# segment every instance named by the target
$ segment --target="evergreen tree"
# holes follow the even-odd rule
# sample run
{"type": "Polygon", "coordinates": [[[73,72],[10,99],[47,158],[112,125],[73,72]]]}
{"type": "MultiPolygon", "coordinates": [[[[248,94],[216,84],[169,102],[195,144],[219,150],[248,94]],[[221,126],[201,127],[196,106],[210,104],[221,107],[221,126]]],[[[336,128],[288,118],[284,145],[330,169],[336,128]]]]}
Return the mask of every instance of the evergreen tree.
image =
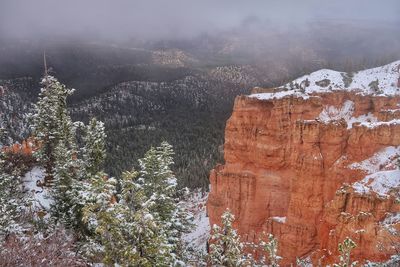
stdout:
{"type": "Polygon", "coordinates": [[[244,245],[240,242],[240,238],[236,231],[232,225],[234,218],[233,214],[227,210],[221,217],[222,221],[222,226],[214,225],[212,230],[212,234],[210,240],[211,244],[210,245],[209,260],[211,264],[216,265],[220,265],[230,267],[243,266],[244,262],[244,256],[242,250],[244,245]]]}
{"type": "Polygon", "coordinates": [[[64,138],[70,134],[69,129],[65,128],[71,125],[71,124],[66,105],[67,97],[73,93],[73,90],[67,88],[52,76],[46,75],[42,80],[43,87],[39,95],[39,99],[34,109],[35,111],[32,117],[33,121],[32,130],[33,134],[40,144],[39,149],[36,154],[39,161],[45,168],[45,182],[47,185],[51,184],[55,174],[55,150],[57,146],[64,138]]]}
{"type": "Polygon", "coordinates": [[[263,250],[268,253],[268,258],[269,264],[268,266],[274,267],[278,267],[279,265],[278,263],[281,258],[277,253],[278,251],[278,242],[276,238],[271,234],[269,234],[268,237],[268,241],[260,240],[260,245],[263,250]]]}
{"type": "Polygon", "coordinates": [[[106,157],[105,141],[106,137],[104,123],[93,118],[89,123],[89,124],[86,128],[85,136],[83,137],[84,145],[82,149],[83,159],[85,166],[86,170],[86,174],[95,174],[100,171],[101,171],[106,157]]]}
{"type": "Polygon", "coordinates": [[[85,204],[82,210],[83,216],[82,220],[86,225],[88,229],[92,234],[83,246],[83,250],[86,255],[92,258],[104,253],[104,247],[101,238],[96,231],[99,226],[99,221],[101,221],[109,206],[114,200],[116,192],[117,181],[114,178],[108,179],[106,174],[100,172],[91,177],[87,182],[87,193],[84,198],[85,204]]]}
{"type": "Polygon", "coordinates": [[[122,189],[117,202],[114,195],[116,182],[115,179],[93,179],[93,189],[88,198],[95,198],[84,208],[84,220],[89,223],[96,234],[102,249],[104,263],[109,264],[117,264],[125,266],[171,266],[173,262],[170,246],[167,241],[165,234],[149,211],[154,202],[146,199],[144,194],[134,181],[137,175],[137,172],[125,172],[121,184],[122,189]]]}
{"type": "Polygon", "coordinates": [[[102,123],[92,120],[90,125],[86,127],[85,146],[82,150],[84,155],[83,159],[79,159],[79,149],[77,143],[77,129],[83,125],[81,122],[73,122],[67,110],[67,97],[73,93],[73,90],[69,89],[52,76],[46,75],[42,81],[43,86],[34,112],[32,129],[35,137],[39,142],[39,149],[35,154],[40,162],[45,167],[45,184],[51,187],[53,202],[50,210],[52,217],[56,223],[63,223],[66,227],[76,230],[76,233],[81,234],[86,230],[82,222],[82,208],[84,204],[85,187],[87,187],[84,178],[95,174],[100,168],[101,161],[104,156],[98,154],[104,154],[104,128],[102,123]]]}
{"type": "Polygon", "coordinates": [[[51,189],[51,193],[53,200],[50,211],[56,223],[59,222],[63,223],[66,227],[74,229],[78,232],[84,231],[84,228],[81,222],[81,216],[82,218],[81,210],[84,204],[84,197],[85,191],[83,181],[81,180],[82,174],[82,162],[76,157],[77,153],[75,149],[68,148],[63,142],[58,144],[55,150],[55,164],[53,185],[51,189]]]}
{"type": "MultiPolygon", "coordinates": [[[[12,233],[17,233],[22,231],[22,226],[20,223],[20,219],[27,207],[28,203],[27,199],[25,199],[21,190],[20,178],[6,173],[2,172],[3,168],[1,166],[0,175],[0,241],[5,236],[12,233]]],[[[4,162],[0,162],[0,165],[4,164],[4,162]]]]}
{"type": "Polygon", "coordinates": [[[181,259],[183,254],[181,240],[182,233],[188,230],[191,225],[189,221],[190,217],[179,200],[176,188],[176,180],[169,166],[173,163],[172,157],[173,153],[172,148],[168,143],[162,143],[160,147],[150,149],[140,161],[141,171],[130,171],[124,172],[120,181],[120,193],[115,195],[115,187],[109,186],[109,180],[105,180],[94,177],[91,182],[88,196],[86,200],[87,204],[84,209],[84,220],[97,235],[97,241],[100,245],[98,251],[102,251],[104,262],[108,264],[118,264],[134,266],[185,266],[181,259]]]}
{"type": "MultiPolygon", "coordinates": [[[[31,203],[30,198],[26,196],[22,190],[22,185],[21,176],[20,170],[15,169],[10,173],[8,173],[4,170],[8,169],[4,160],[4,152],[0,150],[0,244],[2,239],[8,235],[13,233],[17,234],[23,231],[23,224],[21,218],[24,216],[27,209],[31,203]]],[[[2,130],[0,127],[0,135],[2,134],[2,130]]]]}
{"type": "Polygon", "coordinates": [[[182,233],[189,231],[191,227],[192,215],[186,211],[179,200],[178,194],[183,192],[178,192],[177,187],[177,180],[171,169],[173,162],[173,153],[172,146],[166,142],[162,142],[160,146],[155,148],[151,148],[145,155],[143,159],[139,160],[140,166],[139,176],[137,180],[138,186],[143,189],[145,196],[149,200],[155,203],[148,209],[154,217],[163,227],[169,242],[172,246],[174,254],[177,260],[181,259],[183,254],[182,247],[183,245],[181,239],[182,233]]]}
{"type": "Polygon", "coordinates": [[[81,123],[78,122],[74,123],[69,115],[67,108],[67,97],[73,93],[73,90],[67,88],[52,76],[46,75],[43,79],[42,83],[44,86],[41,91],[35,110],[33,117],[33,133],[40,145],[36,155],[40,163],[44,165],[45,169],[45,184],[51,187],[53,202],[50,210],[54,220],[62,223],[66,226],[80,231],[82,226],[81,222],[82,194],[82,184],[81,182],[83,174],[82,162],[78,157],[78,149],[76,137],[76,132],[77,128],[81,123]]]}
{"type": "Polygon", "coordinates": [[[348,236],[343,242],[338,244],[338,249],[340,253],[339,259],[339,263],[332,266],[337,267],[353,267],[357,265],[357,261],[353,262],[351,262],[351,251],[356,247],[356,243],[351,239],[348,236]]]}

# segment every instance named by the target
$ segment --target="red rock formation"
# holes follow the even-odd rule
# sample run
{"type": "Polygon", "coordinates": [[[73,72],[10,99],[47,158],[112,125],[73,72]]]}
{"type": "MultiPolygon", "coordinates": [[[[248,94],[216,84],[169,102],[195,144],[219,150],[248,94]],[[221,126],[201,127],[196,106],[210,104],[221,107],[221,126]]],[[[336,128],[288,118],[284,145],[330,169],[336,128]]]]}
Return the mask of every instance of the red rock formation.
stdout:
{"type": "MultiPolygon", "coordinates": [[[[349,235],[358,245],[353,253],[354,259],[380,261],[386,259],[396,252],[392,245],[400,242],[399,236],[394,236],[382,223],[388,212],[400,212],[400,205],[394,201],[394,196],[379,197],[376,193],[364,194],[357,192],[349,185],[364,178],[367,173],[362,170],[348,167],[351,163],[360,162],[369,158],[385,147],[400,145],[400,124],[392,123],[368,125],[368,119],[364,124],[356,123],[350,128],[344,118],[327,122],[321,119],[321,113],[329,107],[341,108],[347,103],[353,103],[352,117],[358,117],[366,114],[381,121],[389,121],[400,118],[397,105],[400,101],[400,97],[365,96],[345,91],[338,91],[334,93],[320,93],[308,98],[290,96],[278,99],[261,100],[244,96],[236,97],[233,113],[226,126],[224,151],[225,165],[218,165],[210,174],[211,189],[207,206],[211,224],[218,223],[221,215],[228,207],[237,218],[236,227],[244,240],[256,242],[262,232],[273,233],[279,240],[279,254],[284,258],[282,262],[283,266],[294,263],[297,257],[310,256],[314,262],[329,263],[337,259],[337,244],[349,235]]],[[[400,222],[393,225],[394,229],[400,230],[400,222]]]]}

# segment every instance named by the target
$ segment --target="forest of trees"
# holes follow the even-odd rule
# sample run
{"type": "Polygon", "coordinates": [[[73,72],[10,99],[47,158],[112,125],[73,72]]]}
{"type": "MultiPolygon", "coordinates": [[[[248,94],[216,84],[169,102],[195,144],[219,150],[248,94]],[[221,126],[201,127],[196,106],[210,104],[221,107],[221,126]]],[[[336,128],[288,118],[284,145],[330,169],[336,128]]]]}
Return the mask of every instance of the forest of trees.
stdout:
{"type": "Polygon", "coordinates": [[[55,78],[47,75],[42,80],[43,87],[31,118],[31,131],[37,145],[32,161],[26,161],[26,164],[17,164],[11,154],[2,152],[0,190],[0,235],[2,248],[0,254],[0,266],[36,266],[35,261],[40,259],[42,265],[85,265],[89,262],[103,262],[108,265],[119,264],[125,266],[183,266],[183,255],[182,234],[190,229],[190,213],[184,210],[181,204],[186,191],[177,189],[177,181],[171,169],[173,162],[173,149],[166,141],[157,147],[151,148],[139,162],[139,169],[124,172],[121,178],[117,179],[108,176],[103,169],[105,154],[105,135],[103,123],[93,118],[87,126],[80,122],[73,122],[67,109],[67,97],[73,93],[55,78]],[[25,193],[22,178],[30,165],[41,166],[43,180],[37,181],[43,189],[49,192],[49,209],[39,209],[35,202],[43,201],[35,198],[35,194],[25,193]],[[41,242],[45,248],[33,257],[26,257],[27,249],[33,249],[35,242],[41,242]],[[52,256],[59,245],[65,249],[61,254],[52,256]],[[28,239],[31,246],[24,246],[28,239]]]}

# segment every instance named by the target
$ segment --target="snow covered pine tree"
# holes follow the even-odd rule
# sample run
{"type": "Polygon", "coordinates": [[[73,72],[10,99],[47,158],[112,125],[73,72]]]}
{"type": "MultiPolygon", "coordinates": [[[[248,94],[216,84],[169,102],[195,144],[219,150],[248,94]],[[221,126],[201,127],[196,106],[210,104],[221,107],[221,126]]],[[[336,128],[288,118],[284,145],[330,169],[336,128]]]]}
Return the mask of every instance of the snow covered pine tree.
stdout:
{"type": "Polygon", "coordinates": [[[54,76],[46,75],[41,81],[42,86],[38,101],[34,108],[34,113],[32,116],[32,133],[40,145],[39,148],[35,154],[39,161],[45,168],[45,184],[48,185],[52,183],[55,173],[55,150],[58,144],[71,136],[71,130],[72,123],[68,114],[66,100],[68,96],[72,94],[74,90],[66,88],[66,86],[60,83],[54,76]]]}
{"type": "Polygon", "coordinates": [[[223,213],[221,217],[222,221],[222,226],[214,225],[212,230],[212,234],[210,238],[211,245],[210,243],[209,261],[212,265],[232,267],[238,267],[243,265],[245,259],[243,253],[242,254],[243,245],[240,241],[240,238],[236,231],[233,227],[232,224],[234,220],[234,215],[228,210],[223,213]]]}
{"type": "Polygon", "coordinates": [[[84,210],[84,219],[98,235],[99,246],[103,252],[103,261],[107,264],[117,264],[139,266],[185,266],[181,258],[181,234],[190,227],[190,217],[181,206],[177,197],[176,180],[170,168],[173,161],[172,157],[173,153],[172,148],[168,143],[162,143],[160,147],[150,149],[140,161],[140,171],[124,172],[120,183],[121,188],[120,193],[113,198],[111,193],[116,191],[110,184],[114,179],[95,180],[93,190],[89,195],[98,200],[91,200],[84,210]]]}

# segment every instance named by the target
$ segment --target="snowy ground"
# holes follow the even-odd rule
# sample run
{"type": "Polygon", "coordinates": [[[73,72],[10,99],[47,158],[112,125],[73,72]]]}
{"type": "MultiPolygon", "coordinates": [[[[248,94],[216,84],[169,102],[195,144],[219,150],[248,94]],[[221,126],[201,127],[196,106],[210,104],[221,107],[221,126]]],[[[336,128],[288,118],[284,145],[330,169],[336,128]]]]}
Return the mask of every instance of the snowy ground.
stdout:
{"type": "Polygon", "coordinates": [[[400,94],[400,89],[397,85],[400,77],[400,60],[386,65],[371,69],[363,70],[355,73],[354,72],[350,82],[346,88],[344,81],[346,76],[349,77],[348,73],[341,72],[327,69],[323,69],[301,77],[280,87],[281,91],[274,93],[262,93],[249,95],[252,97],[263,100],[284,98],[286,96],[292,96],[306,98],[315,93],[322,93],[341,90],[351,91],[355,91],[361,94],[370,95],[384,95],[391,96],[400,94]],[[378,90],[375,90],[370,84],[378,80],[378,90]],[[309,84],[307,87],[306,82],[307,80],[309,84]],[[297,83],[299,88],[295,88],[297,83]]]}
{"type": "Polygon", "coordinates": [[[192,254],[201,256],[206,254],[206,244],[209,238],[210,233],[211,229],[210,227],[209,220],[206,213],[206,202],[208,197],[208,193],[203,193],[200,191],[195,191],[188,201],[188,209],[193,212],[194,218],[194,228],[190,233],[184,234],[183,239],[189,249],[195,253],[192,254]]]}
{"type": "MultiPolygon", "coordinates": [[[[394,119],[390,121],[378,121],[378,118],[371,113],[361,115],[357,117],[353,117],[354,109],[354,102],[348,100],[344,102],[343,107],[337,108],[333,106],[328,106],[324,108],[317,119],[322,122],[326,123],[330,123],[336,121],[338,121],[342,119],[346,121],[347,125],[347,129],[351,129],[354,123],[358,123],[362,126],[366,127],[371,128],[377,127],[383,125],[391,125],[400,124],[400,119],[394,119]]],[[[397,110],[390,110],[393,112],[397,112],[397,110]]]]}
{"type": "Polygon", "coordinates": [[[365,171],[368,175],[363,179],[353,184],[355,191],[361,194],[366,193],[374,192],[381,196],[387,196],[390,191],[396,188],[400,188],[400,171],[397,166],[397,160],[399,159],[400,151],[400,146],[395,147],[391,146],[383,149],[375,154],[371,157],[359,163],[354,163],[348,166],[352,169],[359,169],[365,171]]]}
{"type": "Polygon", "coordinates": [[[357,117],[353,117],[354,109],[354,102],[348,100],[344,102],[343,107],[337,108],[333,106],[328,106],[323,109],[318,118],[318,120],[325,123],[329,123],[333,121],[338,121],[342,119],[346,121],[347,125],[347,129],[351,129],[354,123],[359,123],[363,125],[368,127],[372,127],[376,124],[379,123],[377,118],[371,113],[363,115],[357,117]]]}
{"type": "Polygon", "coordinates": [[[400,170],[393,170],[391,171],[383,171],[372,174],[367,176],[362,180],[353,184],[353,187],[357,193],[368,193],[372,191],[383,197],[388,195],[393,189],[400,187],[400,170]]]}
{"type": "Polygon", "coordinates": [[[24,189],[30,193],[31,193],[34,200],[34,206],[40,209],[47,210],[51,209],[50,208],[51,203],[50,193],[47,188],[43,187],[39,187],[37,184],[37,181],[43,181],[44,174],[43,173],[43,169],[42,169],[38,167],[33,167],[32,170],[26,173],[23,179],[23,189],[24,189]]]}
{"type": "Polygon", "coordinates": [[[396,169],[396,162],[399,157],[400,153],[400,146],[389,146],[379,151],[369,158],[357,163],[354,163],[349,166],[352,169],[359,169],[364,171],[368,174],[372,174],[384,170],[392,170],[396,169]]]}

